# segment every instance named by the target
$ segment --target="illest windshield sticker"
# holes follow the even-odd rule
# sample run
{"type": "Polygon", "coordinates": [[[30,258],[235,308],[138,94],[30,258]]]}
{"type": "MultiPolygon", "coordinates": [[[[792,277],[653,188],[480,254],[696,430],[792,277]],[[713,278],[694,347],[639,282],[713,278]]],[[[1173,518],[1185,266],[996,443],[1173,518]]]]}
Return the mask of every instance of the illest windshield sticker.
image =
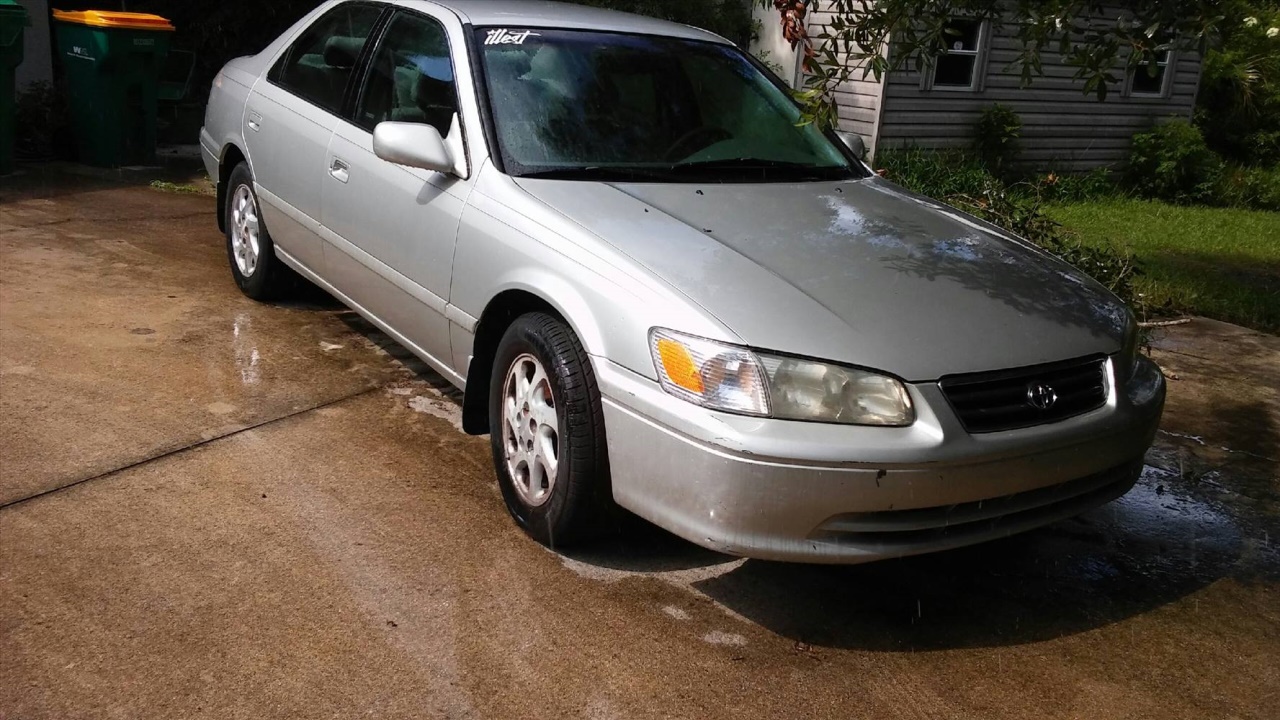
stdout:
{"type": "Polygon", "coordinates": [[[513,31],[503,28],[488,31],[484,45],[523,45],[528,38],[533,37],[538,37],[541,35],[529,30],[517,31],[513,31]]]}

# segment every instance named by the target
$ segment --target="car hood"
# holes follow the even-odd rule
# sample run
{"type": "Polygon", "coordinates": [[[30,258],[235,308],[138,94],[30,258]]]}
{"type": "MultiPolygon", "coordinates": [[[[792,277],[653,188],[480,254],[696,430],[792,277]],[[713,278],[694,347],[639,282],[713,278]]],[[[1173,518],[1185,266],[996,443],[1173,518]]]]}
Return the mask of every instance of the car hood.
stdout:
{"type": "Polygon", "coordinates": [[[946,375],[1026,366],[1120,350],[1130,315],[1124,305],[1101,285],[1041,250],[952,209],[875,178],[841,183],[752,184],[679,184],[607,183],[519,179],[522,188],[677,288],[752,347],[804,355],[886,371],[910,381],[930,381],[946,375]]]}

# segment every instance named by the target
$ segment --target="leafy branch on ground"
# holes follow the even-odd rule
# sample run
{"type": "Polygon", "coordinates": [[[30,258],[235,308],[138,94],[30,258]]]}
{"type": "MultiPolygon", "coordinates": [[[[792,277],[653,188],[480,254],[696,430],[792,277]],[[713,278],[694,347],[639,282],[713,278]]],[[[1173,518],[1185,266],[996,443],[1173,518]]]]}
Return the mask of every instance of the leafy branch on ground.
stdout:
{"type": "Polygon", "coordinates": [[[155,180],[150,183],[151,188],[159,191],[177,194],[202,194],[206,192],[195,185],[189,184],[181,184],[160,180],[155,180]]]}

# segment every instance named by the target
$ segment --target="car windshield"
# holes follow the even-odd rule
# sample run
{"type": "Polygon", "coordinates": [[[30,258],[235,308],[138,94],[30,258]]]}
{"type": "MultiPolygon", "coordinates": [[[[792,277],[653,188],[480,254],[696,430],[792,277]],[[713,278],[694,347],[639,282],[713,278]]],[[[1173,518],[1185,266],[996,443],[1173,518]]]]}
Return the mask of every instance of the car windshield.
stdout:
{"type": "Polygon", "coordinates": [[[491,109],[506,172],[517,176],[599,180],[769,182],[862,178],[866,172],[827,136],[812,125],[799,125],[800,111],[787,94],[733,46],[663,37],[536,28],[479,28],[478,34],[491,109]]]}

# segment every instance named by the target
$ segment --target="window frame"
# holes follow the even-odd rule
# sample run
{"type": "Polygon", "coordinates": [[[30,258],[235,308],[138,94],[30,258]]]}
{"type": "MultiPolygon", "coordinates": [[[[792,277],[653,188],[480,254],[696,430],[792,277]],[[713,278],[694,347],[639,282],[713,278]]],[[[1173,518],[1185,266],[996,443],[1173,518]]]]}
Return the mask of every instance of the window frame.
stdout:
{"type": "Polygon", "coordinates": [[[1160,78],[1161,85],[1158,91],[1154,92],[1139,91],[1135,89],[1135,81],[1139,72],[1145,72],[1151,63],[1143,62],[1132,68],[1127,74],[1124,96],[1137,99],[1166,99],[1170,97],[1172,85],[1172,77],[1176,69],[1177,57],[1176,52],[1172,49],[1163,50],[1164,61],[1157,59],[1155,65],[1163,68],[1163,73],[1160,78]]]}
{"type": "Polygon", "coordinates": [[[373,40],[380,39],[388,19],[394,9],[391,5],[373,0],[352,0],[334,6],[309,23],[291,38],[288,44],[274,59],[263,79],[283,92],[315,108],[338,118],[346,118],[352,103],[353,90],[357,87],[357,80],[367,63],[373,40]],[[379,15],[372,26],[345,86],[337,108],[329,108],[318,104],[282,82],[283,67],[288,64],[303,36],[337,12],[349,9],[353,6],[364,6],[379,10],[379,15]]]}
{"type": "Polygon", "coordinates": [[[963,16],[953,16],[951,20],[964,20],[976,22],[978,26],[978,33],[975,50],[949,51],[942,54],[970,57],[974,58],[973,73],[968,86],[953,85],[937,85],[936,80],[938,61],[942,55],[931,60],[921,74],[921,90],[926,91],[971,93],[982,92],[985,87],[986,68],[990,44],[990,22],[984,19],[980,20],[963,16]]]}
{"type": "MultiPolygon", "coordinates": [[[[359,114],[372,74],[376,60],[383,47],[393,23],[401,15],[411,16],[431,21],[438,25],[445,39],[453,80],[452,85],[455,109],[460,128],[465,138],[465,120],[461,95],[459,91],[458,58],[447,25],[439,18],[415,9],[393,6],[388,6],[389,11],[380,20],[375,43],[366,43],[366,51],[355,69],[356,74],[353,78],[354,87],[349,87],[347,102],[341,117],[354,127],[372,135],[373,130],[366,128],[360,121],[359,114]]],[[[442,137],[447,136],[447,132],[441,133],[442,137]]]]}

